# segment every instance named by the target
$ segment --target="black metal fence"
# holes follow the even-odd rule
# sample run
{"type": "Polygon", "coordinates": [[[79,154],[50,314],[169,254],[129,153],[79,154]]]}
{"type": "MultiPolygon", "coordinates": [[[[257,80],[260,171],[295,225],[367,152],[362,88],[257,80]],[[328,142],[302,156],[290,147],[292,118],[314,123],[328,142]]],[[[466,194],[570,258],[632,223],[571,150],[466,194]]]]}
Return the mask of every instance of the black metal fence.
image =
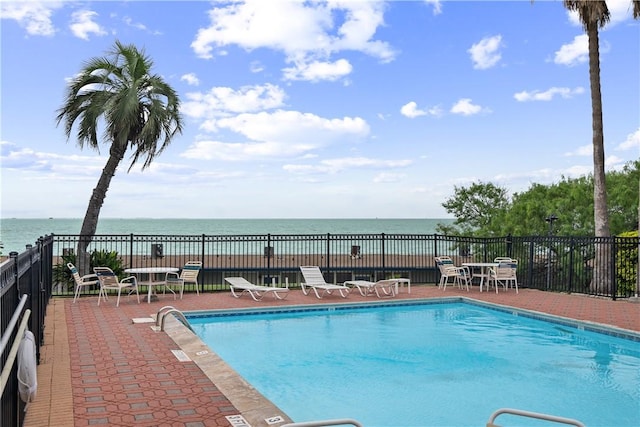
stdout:
{"type": "MultiPolygon", "coordinates": [[[[550,291],[582,293],[617,298],[629,297],[637,293],[639,238],[589,238],[545,236],[477,238],[435,235],[381,234],[343,235],[244,235],[228,236],[202,235],[131,235],[97,235],[92,238],[88,250],[91,256],[87,270],[94,264],[107,265],[122,273],[126,268],[151,267],[180,267],[188,261],[202,261],[203,267],[199,285],[203,292],[227,289],[223,278],[237,274],[264,283],[287,281],[293,287],[300,282],[299,266],[304,265],[318,265],[335,284],[353,278],[373,280],[392,277],[406,277],[415,283],[437,283],[440,277],[433,257],[445,255],[451,256],[457,265],[467,262],[488,262],[499,256],[508,256],[518,260],[518,286],[550,291]]],[[[0,322],[2,341],[12,343],[20,338],[9,325],[16,312],[18,317],[31,310],[28,326],[37,338],[37,361],[44,338],[44,320],[49,299],[53,295],[73,295],[74,286],[66,262],[75,262],[79,235],[51,235],[42,238],[22,253],[13,253],[0,266],[0,322]],[[23,295],[27,295],[26,304],[18,310],[23,295]]],[[[18,394],[18,384],[15,365],[6,366],[11,345],[2,348],[1,360],[3,373],[7,367],[7,380],[2,393],[0,425],[22,425],[24,414],[18,394]]]]}
{"type": "MultiPolygon", "coordinates": [[[[224,276],[241,275],[257,282],[268,283],[282,283],[286,281],[293,286],[301,281],[299,265],[319,265],[329,280],[336,283],[356,279],[376,280],[392,277],[407,277],[416,283],[436,283],[440,277],[433,257],[449,254],[457,265],[465,262],[488,262],[499,256],[509,256],[518,260],[518,286],[553,291],[583,293],[618,298],[630,297],[636,292],[638,264],[638,238],[594,238],[543,236],[477,238],[436,235],[389,234],[247,235],[98,235],[93,238],[88,250],[96,255],[117,254],[120,269],[144,267],[180,267],[188,261],[201,261],[203,265],[200,281],[201,291],[226,289],[224,276]]],[[[74,259],[79,236],[75,235],[54,235],[54,259],[60,270],[65,271],[64,263],[69,258],[74,259]]],[[[53,284],[56,294],[71,294],[74,284],[64,279],[53,284]]]]}
{"type": "Polygon", "coordinates": [[[36,356],[38,364],[40,359],[40,347],[43,343],[44,337],[44,321],[47,305],[52,292],[53,236],[41,239],[32,247],[19,254],[15,252],[11,253],[9,258],[0,265],[0,333],[2,337],[2,344],[0,359],[2,368],[3,386],[1,399],[0,426],[17,426],[22,425],[24,418],[24,403],[19,399],[17,373],[17,363],[11,363],[10,356],[15,343],[19,343],[22,337],[18,335],[19,327],[9,328],[17,318],[19,324],[25,315],[30,311],[27,326],[36,338],[36,356]],[[24,304],[19,304],[23,297],[27,299],[24,304]]]}

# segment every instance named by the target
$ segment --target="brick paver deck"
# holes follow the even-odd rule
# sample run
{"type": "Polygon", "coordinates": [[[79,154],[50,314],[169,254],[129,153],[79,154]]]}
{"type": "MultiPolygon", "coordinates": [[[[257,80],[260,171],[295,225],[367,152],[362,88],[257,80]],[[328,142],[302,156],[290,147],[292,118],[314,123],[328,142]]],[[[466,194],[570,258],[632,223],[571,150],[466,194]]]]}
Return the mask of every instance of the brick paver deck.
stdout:
{"type": "MultiPolygon", "coordinates": [[[[167,333],[153,331],[149,324],[134,324],[131,319],[154,316],[161,307],[171,305],[183,311],[208,309],[352,302],[377,299],[373,297],[366,298],[353,291],[347,299],[329,295],[321,300],[293,289],[286,300],[280,301],[267,297],[258,303],[247,297],[235,300],[228,292],[200,294],[185,294],[183,300],[174,301],[172,295],[160,296],[158,301],[136,303],[134,298],[123,298],[117,309],[113,298],[97,307],[97,297],[84,297],[74,304],[71,299],[53,298],[47,309],[45,343],[41,350],[41,362],[38,368],[38,394],[35,401],[28,406],[24,427],[53,426],[57,427],[98,425],[121,426],[228,426],[235,425],[225,417],[242,413],[208,376],[192,361],[179,361],[171,351],[178,347],[167,333]]],[[[506,292],[480,292],[476,286],[469,293],[450,286],[443,292],[434,285],[413,285],[409,295],[405,288],[397,298],[429,298],[459,295],[476,299],[640,332],[640,304],[622,300],[617,301],[581,295],[572,295],[523,289],[516,295],[513,290],[506,292]]],[[[252,422],[252,426],[269,425],[252,422]]]]}

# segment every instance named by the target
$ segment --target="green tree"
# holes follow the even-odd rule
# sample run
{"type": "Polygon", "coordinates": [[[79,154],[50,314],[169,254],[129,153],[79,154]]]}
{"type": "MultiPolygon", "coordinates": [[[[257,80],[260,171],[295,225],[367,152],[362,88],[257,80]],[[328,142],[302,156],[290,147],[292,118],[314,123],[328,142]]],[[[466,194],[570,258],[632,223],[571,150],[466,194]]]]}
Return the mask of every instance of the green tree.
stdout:
{"type": "MultiPolygon", "coordinates": [[[[554,234],[569,236],[594,236],[593,177],[589,175],[577,178],[562,178],[559,182],[547,185],[533,183],[526,191],[513,194],[510,201],[507,195],[507,190],[490,183],[475,183],[467,187],[454,187],[454,194],[441,205],[456,218],[451,225],[441,224],[437,225],[437,232],[450,235],[503,236],[509,234],[522,236],[548,234],[549,226],[544,219],[551,214],[555,214],[559,219],[554,224],[554,234]]],[[[621,170],[607,172],[607,180],[610,184],[607,189],[610,203],[611,230],[616,234],[636,229],[638,221],[638,185],[640,181],[640,161],[628,162],[621,170]]]]}
{"type": "Polygon", "coordinates": [[[508,194],[506,189],[491,183],[474,183],[469,187],[454,186],[454,195],[441,205],[457,219],[450,225],[438,224],[436,228],[439,233],[457,235],[477,235],[481,232],[484,236],[495,235],[503,230],[499,226],[500,220],[505,214],[510,204],[508,194]]]}
{"type": "Polygon", "coordinates": [[[111,180],[129,148],[134,151],[128,171],[141,159],[143,170],[169,145],[175,135],[182,132],[182,120],[179,111],[180,102],[177,93],[158,75],[152,74],[152,60],[133,45],[126,45],[117,41],[107,56],[94,58],[88,61],[78,75],[67,86],[65,104],[58,110],[57,123],[64,122],[65,132],[69,139],[75,126],[77,143],[82,149],[86,146],[99,151],[98,129],[101,124],[105,126],[103,141],[109,144],[109,157],[90,198],[81,229],[78,247],[78,269],[84,273],[88,267],[87,248],[96,232],[100,211],[105,199],[111,180]]]}

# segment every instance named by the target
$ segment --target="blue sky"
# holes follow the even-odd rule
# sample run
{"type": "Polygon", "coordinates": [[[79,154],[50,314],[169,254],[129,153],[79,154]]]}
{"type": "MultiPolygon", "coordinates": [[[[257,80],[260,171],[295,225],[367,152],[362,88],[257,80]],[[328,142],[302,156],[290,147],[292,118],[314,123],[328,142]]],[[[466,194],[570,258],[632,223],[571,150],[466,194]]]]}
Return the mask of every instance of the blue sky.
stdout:
{"type": "MultiPolygon", "coordinates": [[[[79,148],[54,121],[63,102],[66,82],[90,59],[107,53],[116,40],[139,47],[154,60],[154,70],[179,92],[185,129],[145,172],[137,165],[127,174],[128,154],[113,179],[100,217],[211,218],[438,218],[448,216],[441,204],[459,187],[480,181],[502,185],[512,193],[526,190],[533,183],[546,184],[590,173],[593,169],[590,95],[586,35],[574,16],[566,12],[561,1],[331,1],[304,2],[286,1],[183,1],[9,2],[1,1],[1,214],[3,218],[82,217],[107,157],[108,144],[99,152],[79,148]]],[[[640,157],[640,25],[632,19],[631,0],[607,1],[613,18],[600,35],[606,166],[612,170],[640,157]]]]}

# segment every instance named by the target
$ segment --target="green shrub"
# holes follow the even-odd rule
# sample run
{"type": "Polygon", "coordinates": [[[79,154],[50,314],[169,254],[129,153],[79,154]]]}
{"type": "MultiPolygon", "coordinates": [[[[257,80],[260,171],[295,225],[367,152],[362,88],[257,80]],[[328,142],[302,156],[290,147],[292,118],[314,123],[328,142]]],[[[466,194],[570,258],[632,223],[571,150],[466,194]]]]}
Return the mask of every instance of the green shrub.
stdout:
{"type": "MultiPolygon", "coordinates": [[[[123,278],[123,265],[121,259],[116,251],[95,250],[91,253],[90,262],[90,272],[86,272],[87,275],[92,272],[94,267],[100,266],[103,267],[109,267],[119,278],[123,278]]],[[[76,264],[76,256],[74,253],[62,254],[61,262],[53,266],[53,283],[63,287],[62,289],[66,291],[73,290],[75,287],[74,279],[66,263],[76,264]]]]}
{"type": "MultiPolygon", "coordinates": [[[[637,285],[638,263],[638,246],[635,244],[621,244],[618,246],[616,260],[616,270],[617,292],[618,296],[629,296],[634,294],[637,285]]],[[[620,234],[619,237],[633,238],[638,237],[638,231],[632,231],[620,234]]]]}

